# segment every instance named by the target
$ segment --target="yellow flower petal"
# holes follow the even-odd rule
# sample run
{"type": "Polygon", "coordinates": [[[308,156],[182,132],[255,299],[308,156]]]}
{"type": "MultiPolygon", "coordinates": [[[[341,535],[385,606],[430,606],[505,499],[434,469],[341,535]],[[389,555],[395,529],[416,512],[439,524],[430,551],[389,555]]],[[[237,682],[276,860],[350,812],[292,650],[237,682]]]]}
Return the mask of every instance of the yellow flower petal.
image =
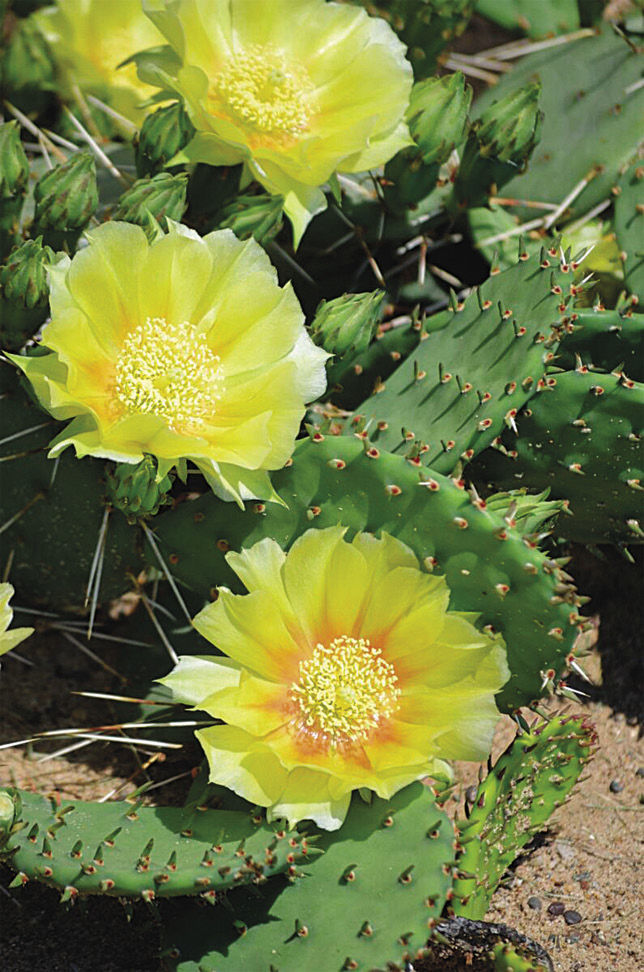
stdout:
{"type": "Polygon", "coordinates": [[[14,589],[12,585],[6,582],[0,583],[0,656],[5,654],[32,634],[34,629],[29,627],[15,628],[11,630],[7,630],[13,618],[13,612],[9,604],[9,602],[14,593],[14,589]]]}
{"type": "Polygon", "coordinates": [[[291,637],[277,606],[273,604],[269,594],[261,589],[246,596],[234,595],[226,590],[221,590],[217,602],[208,605],[194,618],[193,625],[202,635],[237,662],[263,677],[279,683],[297,677],[297,666],[301,651],[291,637]]]}
{"type": "Polygon", "coordinates": [[[174,700],[199,707],[209,696],[226,688],[239,685],[241,669],[237,663],[228,658],[211,656],[180,656],[176,666],[166,677],[157,680],[171,690],[174,700]]]}
{"type": "Polygon", "coordinates": [[[289,773],[281,796],[269,810],[268,819],[286,818],[290,827],[302,820],[312,819],[319,827],[328,830],[336,830],[342,825],[348,811],[351,797],[350,787],[335,797],[331,792],[333,780],[326,774],[308,768],[298,768],[289,773]]]}
{"type": "Polygon", "coordinates": [[[263,736],[283,726],[290,719],[286,709],[288,700],[287,693],[284,686],[252,675],[244,670],[238,684],[215,692],[204,699],[202,707],[215,717],[244,730],[255,736],[263,736]]]}
{"type": "Polygon", "coordinates": [[[275,803],[285,788],[287,773],[272,752],[243,730],[230,726],[222,725],[199,730],[195,734],[204,749],[210,768],[210,782],[225,786],[257,806],[269,806],[275,803]]]}

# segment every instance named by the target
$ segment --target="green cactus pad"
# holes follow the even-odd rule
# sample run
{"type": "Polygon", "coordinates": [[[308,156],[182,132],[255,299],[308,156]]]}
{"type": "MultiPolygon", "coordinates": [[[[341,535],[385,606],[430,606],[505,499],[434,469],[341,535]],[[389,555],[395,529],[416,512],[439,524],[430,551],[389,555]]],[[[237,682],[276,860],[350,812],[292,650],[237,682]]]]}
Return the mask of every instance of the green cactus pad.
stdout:
{"type": "Polygon", "coordinates": [[[322,835],[315,845],[324,851],[307,877],[293,885],[277,880],[256,896],[237,891],[228,897],[228,909],[204,915],[186,903],[182,914],[165,929],[165,939],[174,958],[172,967],[181,972],[222,972],[244,968],[258,972],[334,972],[351,969],[400,969],[424,947],[430,930],[443,907],[451,880],[454,832],[450,820],[436,807],[431,790],[416,782],[388,800],[374,797],[370,805],[355,795],[346,821],[339,831],[322,835]]]}
{"type": "MultiPolygon", "coordinates": [[[[477,101],[477,111],[482,114],[492,102],[538,78],[542,85],[540,103],[544,116],[539,144],[533,153],[527,172],[516,177],[504,187],[504,195],[521,199],[560,204],[583,179],[591,175],[590,181],[571,202],[562,216],[563,223],[568,217],[583,214],[608,197],[622,166],[635,154],[641,135],[641,122],[644,91],[638,84],[641,78],[641,61],[634,48],[605,24],[596,35],[559,45],[527,56],[477,101]],[[571,133],[574,133],[575,150],[571,153],[571,133]],[[561,83],[564,78],[571,79],[569,84],[561,83]]],[[[534,210],[517,208],[516,213],[526,220],[534,219],[534,210]]]]}
{"type": "Polygon", "coordinates": [[[476,12],[509,30],[522,30],[531,37],[544,37],[548,35],[571,32],[579,28],[580,22],[577,0],[477,0],[476,12]]]}
{"type": "Polygon", "coordinates": [[[250,503],[243,512],[208,495],[155,518],[155,532],[177,578],[207,599],[219,584],[240,590],[240,584],[224,559],[226,550],[247,547],[269,535],[286,548],[308,528],[345,524],[351,531],[388,532],[408,544],[428,569],[444,573],[452,594],[451,609],[480,612],[479,624],[490,624],[505,638],[512,677],[496,699],[502,707],[520,706],[539,696],[543,668],[559,668],[571,649],[580,619],[558,565],[539,550],[535,539],[523,537],[508,518],[489,512],[476,494],[465,490],[463,481],[455,481],[347,437],[324,437],[317,433],[312,441],[299,442],[291,466],[273,476],[274,487],[285,505],[250,503]]]}
{"type": "Polygon", "coordinates": [[[35,879],[61,891],[66,900],[81,894],[102,894],[149,899],[182,895],[201,895],[213,901],[215,893],[244,884],[261,884],[268,878],[286,872],[295,877],[298,864],[318,852],[308,849],[305,837],[266,823],[260,814],[202,808],[190,809],[140,806],[140,801],[95,803],[77,801],[61,805],[40,795],[9,789],[0,792],[15,802],[15,816],[9,823],[7,813],[0,816],[0,860],[6,860],[18,873],[14,885],[35,879]]]}
{"type": "Polygon", "coordinates": [[[468,461],[513,422],[518,411],[543,380],[547,364],[554,357],[560,320],[564,316],[570,293],[571,269],[562,270],[556,249],[525,260],[491,278],[456,308],[450,323],[430,333],[371,398],[358,408],[373,441],[389,451],[420,455],[424,464],[445,473],[451,472],[460,460],[468,461]]]}
{"type": "Polygon", "coordinates": [[[620,177],[615,188],[616,194],[614,209],[614,224],[618,244],[623,256],[625,279],[628,290],[637,297],[640,303],[644,302],[644,161],[640,160],[633,163],[620,177]]]}
{"type": "Polygon", "coordinates": [[[579,312],[563,334],[555,365],[564,370],[574,370],[578,357],[585,366],[605,372],[623,370],[629,377],[638,381],[644,381],[644,314],[637,314],[630,308],[626,310],[613,310],[609,311],[587,310],[579,312]]]}
{"type": "Polygon", "coordinates": [[[455,914],[468,918],[479,919],[485,915],[491,898],[503,874],[536,832],[542,828],[554,810],[564,802],[589,759],[596,741],[595,728],[581,716],[557,716],[548,722],[540,721],[527,732],[518,735],[478,788],[469,817],[459,825],[462,850],[458,857],[458,869],[451,906],[455,914]]]}
{"type": "Polygon", "coordinates": [[[641,441],[644,412],[644,385],[622,375],[589,372],[582,370],[558,374],[544,393],[534,397],[517,421],[519,436],[509,435],[506,440],[510,450],[505,456],[491,451],[484,456],[477,471],[498,489],[524,487],[533,490],[550,489],[553,497],[568,500],[571,516],[558,521],[558,529],[566,538],[585,543],[641,542],[644,537],[641,524],[644,471],[641,441]]]}

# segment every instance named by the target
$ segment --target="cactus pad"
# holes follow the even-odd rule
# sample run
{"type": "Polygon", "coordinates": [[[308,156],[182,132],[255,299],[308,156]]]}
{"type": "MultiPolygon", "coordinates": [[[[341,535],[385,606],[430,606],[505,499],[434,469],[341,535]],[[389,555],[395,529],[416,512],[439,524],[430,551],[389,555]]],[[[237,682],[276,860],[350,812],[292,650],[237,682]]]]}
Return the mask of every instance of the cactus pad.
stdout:
{"type": "Polygon", "coordinates": [[[557,717],[548,722],[540,722],[516,738],[478,788],[469,818],[460,824],[460,844],[464,847],[458,858],[458,875],[454,884],[454,895],[451,906],[457,915],[475,919],[482,918],[486,912],[491,898],[504,872],[536,832],[542,828],[555,808],[563,803],[590,757],[596,741],[595,728],[582,717],[557,717]]]}
{"type": "Polygon", "coordinates": [[[267,825],[260,814],[221,810],[142,807],[139,802],[73,803],[60,805],[40,795],[9,789],[0,792],[0,859],[6,859],[18,873],[14,885],[34,879],[60,890],[66,900],[81,894],[104,894],[149,899],[181,895],[201,895],[212,901],[215,893],[247,883],[260,884],[273,875],[296,871],[295,864],[305,859],[308,851],[305,837],[267,825]],[[14,803],[13,820],[8,812],[7,797],[14,803]]]}
{"type": "Polygon", "coordinates": [[[369,805],[355,794],[347,819],[339,831],[323,835],[315,845],[324,850],[307,877],[293,885],[276,881],[258,895],[235,892],[228,897],[229,909],[202,916],[187,902],[182,915],[165,932],[168,945],[181,954],[174,967],[180,972],[221,972],[246,968],[259,972],[338,972],[351,969],[403,969],[407,960],[422,952],[434,922],[440,914],[450,884],[454,833],[450,821],[436,806],[430,789],[416,782],[386,801],[375,797],[369,805]]]}

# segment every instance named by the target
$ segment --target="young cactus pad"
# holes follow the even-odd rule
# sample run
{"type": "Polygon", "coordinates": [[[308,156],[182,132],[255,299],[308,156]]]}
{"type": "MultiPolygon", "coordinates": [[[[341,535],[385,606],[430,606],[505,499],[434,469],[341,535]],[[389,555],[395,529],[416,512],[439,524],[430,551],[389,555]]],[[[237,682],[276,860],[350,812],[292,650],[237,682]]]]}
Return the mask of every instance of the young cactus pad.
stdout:
{"type": "Polygon", "coordinates": [[[208,495],[156,517],[155,530],[163,552],[177,578],[206,598],[222,583],[239,592],[241,586],[225,560],[226,550],[248,547],[268,535],[286,548],[307,529],[343,524],[353,531],[392,534],[410,546],[427,569],[444,573],[452,595],[450,609],[479,613],[478,624],[491,625],[504,636],[512,678],[497,697],[499,706],[513,708],[540,696],[543,669],[559,668],[572,648],[580,618],[556,561],[547,559],[535,542],[515,528],[512,520],[490,512],[474,491],[468,492],[461,480],[455,481],[419,467],[400,456],[389,455],[354,438],[315,436],[298,444],[291,465],[273,476],[274,487],[285,505],[252,503],[243,512],[208,495]]]}
{"type": "Polygon", "coordinates": [[[571,515],[559,524],[560,532],[569,539],[587,543],[642,542],[642,493],[644,489],[644,470],[641,441],[644,412],[644,385],[623,375],[590,372],[582,366],[579,370],[558,374],[545,392],[533,398],[517,423],[519,437],[509,436],[514,458],[491,455],[485,462],[484,473],[496,488],[524,486],[530,489],[550,488],[553,497],[568,499],[571,515]]]}
{"type": "Polygon", "coordinates": [[[474,919],[482,918],[505,870],[537,831],[543,827],[555,808],[564,802],[589,759],[596,741],[595,728],[582,717],[557,716],[548,722],[541,722],[516,738],[478,788],[469,818],[461,823],[459,841],[463,848],[457,863],[458,869],[451,906],[455,914],[474,919]]]}
{"type": "Polygon", "coordinates": [[[280,830],[279,824],[267,825],[261,814],[198,808],[143,807],[137,802],[92,803],[76,801],[58,806],[53,800],[24,791],[8,789],[0,791],[0,857],[18,872],[12,887],[35,879],[60,890],[67,901],[80,894],[104,894],[145,899],[183,895],[200,895],[212,901],[218,892],[244,884],[261,884],[268,878],[285,872],[295,876],[295,864],[318,852],[308,849],[305,836],[280,830]]]}
{"type": "Polygon", "coordinates": [[[356,794],[342,829],[322,836],[316,845],[325,851],[306,877],[294,884],[279,880],[257,894],[246,894],[243,888],[228,897],[226,910],[220,906],[216,914],[200,912],[189,903],[164,932],[170,954],[179,955],[172,967],[181,972],[238,972],[242,968],[260,972],[338,972],[344,970],[403,969],[407,960],[422,952],[430,932],[443,907],[451,880],[454,833],[451,822],[435,804],[432,791],[416,782],[386,801],[377,797],[367,804],[356,794]]]}
{"type": "Polygon", "coordinates": [[[557,249],[524,260],[485,282],[475,294],[456,306],[450,325],[430,332],[394,373],[359,410],[374,443],[391,451],[421,454],[423,463],[441,472],[450,473],[460,459],[467,461],[492,442],[513,420],[521,406],[533,394],[557,348],[557,326],[566,311],[572,281],[570,269],[562,270],[557,249]]]}

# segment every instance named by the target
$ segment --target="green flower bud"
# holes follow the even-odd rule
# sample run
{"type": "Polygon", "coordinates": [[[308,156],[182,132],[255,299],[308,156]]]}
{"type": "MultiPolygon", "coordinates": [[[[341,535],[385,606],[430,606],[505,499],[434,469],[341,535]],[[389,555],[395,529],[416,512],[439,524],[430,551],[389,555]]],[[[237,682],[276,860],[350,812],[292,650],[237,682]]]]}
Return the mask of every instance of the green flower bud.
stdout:
{"type": "Polygon", "coordinates": [[[539,82],[534,82],[512,93],[502,99],[493,103],[472,126],[477,135],[480,154],[484,157],[492,157],[519,167],[524,166],[538,141],[541,115],[538,106],[541,86],[539,82]]]}
{"type": "Polygon", "coordinates": [[[32,336],[47,317],[49,291],[46,270],[55,258],[54,250],[42,245],[42,236],[35,240],[29,240],[13,250],[4,266],[0,267],[0,345],[10,351],[15,351],[22,347],[27,339],[32,336]]]}
{"type": "Polygon", "coordinates": [[[444,164],[453,150],[464,138],[465,126],[472,97],[472,89],[466,85],[464,75],[457,72],[446,77],[432,78],[416,84],[412,90],[407,118],[412,136],[418,145],[423,162],[427,165],[433,163],[444,164]]]}
{"type": "Polygon", "coordinates": [[[187,174],[174,176],[168,172],[161,172],[154,176],[139,179],[120,197],[118,205],[112,215],[112,219],[133,223],[148,228],[150,216],[157,220],[167,217],[176,221],[180,220],[186,207],[187,174]]]}
{"type": "Polygon", "coordinates": [[[41,112],[46,106],[50,98],[50,93],[54,87],[54,69],[50,51],[47,43],[33,18],[12,21],[9,38],[0,60],[0,73],[2,97],[10,101],[26,113],[41,112]]]}
{"type": "Polygon", "coordinates": [[[165,107],[161,108],[150,114],[144,120],[136,145],[136,165],[138,177],[152,175],[164,169],[168,163],[193,137],[195,130],[182,105],[177,102],[165,107]]]}
{"type": "Polygon", "coordinates": [[[414,84],[406,119],[417,146],[402,151],[385,166],[385,200],[392,209],[399,210],[414,206],[434,189],[439,172],[439,167],[447,161],[452,151],[463,139],[472,92],[461,73],[455,73],[447,77],[433,78],[414,84]]]}
{"type": "Polygon", "coordinates": [[[17,121],[12,121],[0,125],[0,199],[4,199],[24,195],[29,177],[29,163],[23,148],[20,136],[20,129],[17,121]]]}
{"type": "Polygon", "coordinates": [[[90,151],[82,151],[74,154],[64,163],[45,173],[36,184],[34,192],[35,204],[34,224],[38,233],[42,232],[46,243],[58,249],[66,244],[71,248],[97,208],[98,196],[95,161],[90,151]]]}
{"type": "Polygon", "coordinates": [[[147,454],[139,464],[118,463],[106,476],[107,494],[106,498],[108,503],[125,514],[130,523],[139,518],[147,518],[156,514],[161,506],[171,503],[167,495],[173,484],[173,474],[159,475],[156,458],[147,454]]]}
{"type": "Polygon", "coordinates": [[[265,243],[276,237],[283,225],[283,197],[263,193],[255,195],[240,195],[222,209],[218,214],[216,221],[216,229],[230,228],[242,240],[253,237],[260,243],[265,243]]]}
{"type": "Polygon", "coordinates": [[[541,83],[535,82],[492,104],[472,126],[464,151],[454,189],[455,198],[460,208],[477,205],[488,197],[495,187],[499,188],[525,169],[529,158],[539,139],[541,116],[538,106],[541,83]]]}
{"type": "Polygon", "coordinates": [[[22,145],[18,123],[14,121],[0,125],[0,258],[11,249],[18,239],[19,224],[29,175],[29,164],[22,145]]]}
{"type": "Polygon", "coordinates": [[[310,331],[311,337],[315,343],[333,355],[334,359],[327,366],[329,386],[341,384],[344,377],[351,368],[356,357],[364,351],[371,342],[380,319],[384,291],[376,291],[358,294],[346,294],[329,301],[322,301],[318,307],[310,331]]]}

